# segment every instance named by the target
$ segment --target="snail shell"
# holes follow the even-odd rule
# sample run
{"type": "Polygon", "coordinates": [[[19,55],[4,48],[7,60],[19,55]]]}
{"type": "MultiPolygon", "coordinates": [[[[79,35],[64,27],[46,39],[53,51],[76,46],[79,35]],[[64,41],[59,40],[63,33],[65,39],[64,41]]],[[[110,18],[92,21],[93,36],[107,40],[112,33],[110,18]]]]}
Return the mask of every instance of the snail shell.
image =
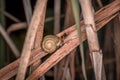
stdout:
{"type": "Polygon", "coordinates": [[[49,53],[53,53],[59,46],[61,42],[61,39],[58,37],[54,35],[49,35],[45,36],[42,43],[42,47],[45,52],[49,53]]]}

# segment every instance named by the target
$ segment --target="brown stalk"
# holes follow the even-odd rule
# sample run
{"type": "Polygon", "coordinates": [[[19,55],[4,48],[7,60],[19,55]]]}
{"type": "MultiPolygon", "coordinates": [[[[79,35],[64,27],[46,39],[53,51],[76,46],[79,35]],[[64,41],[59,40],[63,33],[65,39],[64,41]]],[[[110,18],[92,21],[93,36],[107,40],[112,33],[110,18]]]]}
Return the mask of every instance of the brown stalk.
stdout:
{"type": "Polygon", "coordinates": [[[74,19],[71,5],[71,1],[67,0],[66,1],[66,10],[65,15],[64,28],[65,29],[73,25],[74,23],[75,25],[75,23],[74,19]]]}
{"type": "MultiPolygon", "coordinates": [[[[114,30],[114,44],[115,50],[116,64],[116,68],[117,78],[115,79],[120,80],[120,61],[119,63],[120,59],[120,36],[119,38],[120,30],[119,32],[120,26],[120,17],[119,19],[120,15],[120,14],[113,20],[114,30]]],[[[120,0],[115,0],[119,2],[120,2],[120,0]]]]}
{"type": "Polygon", "coordinates": [[[54,17],[55,15],[54,24],[54,34],[56,34],[60,32],[60,19],[61,7],[61,0],[54,0],[54,17]]]}
{"type": "Polygon", "coordinates": [[[100,8],[104,7],[103,6],[102,1],[101,0],[97,0],[97,2],[100,8]]]}
{"type": "Polygon", "coordinates": [[[38,0],[36,5],[35,9],[31,22],[27,33],[26,38],[22,52],[20,60],[19,68],[18,69],[18,73],[16,79],[17,80],[24,80],[26,71],[27,70],[27,66],[29,61],[31,50],[32,49],[35,38],[35,35],[37,31],[38,26],[42,26],[45,24],[41,23],[41,22],[45,16],[46,7],[47,1],[48,0],[38,0]]]}
{"type": "Polygon", "coordinates": [[[10,38],[8,34],[6,32],[0,24],[0,33],[3,37],[11,49],[16,58],[20,57],[20,53],[13,42],[10,38]]]}
{"type": "MultiPolygon", "coordinates": [[[[56,34],[60,32],[60,22],[61,8],[61,0],[54,0],[54,34],[56,34]]],[[[58,80],[60,79],[56,79],[58,78],[57,75],[58,71],[57,73],[58,69],[58,65],[54,66],[54,80],[58,80]]]]}
{"type": "Polygon", "coordinates": [[[31,4],[30,0],[23,0],[23,3],[25,15],[28,25],[30,23],[32,15],[32,11],[31,4]]]}
{"type": "Polygon", "coordinates": [[[71,78],[70,69],[68,67],[66,73],[66,78],[64,79],[69,80],[73,79],[71,78]]]}
{"type": "Polygon", "coordinates": [[[93,7],[92,6],[91,2],[88,0],[79,0],[81,4],[82,11],[85,25],[86,33],[88,39],[86,40],[88,40],[88,44],[90,53],[90,56],[93,66],[96,80],[106,80],[105,75],[104,77],[105,73],[105,71],[103,65],[103,60],[102,51],[100,50],[99,43],[98,39],[95,25],[94,14],[92,10],[93,7]],[[103,73],[104,75],[102,76],[103,73]]]}
{"type": "MultiPolygon", "coordinates": [[[[65,80],[65,78],[69,77],[66,75],[71,74],[68,72],[68,74],[67,73],[67,72],[69,68],[68,66],[70,61],[70,57],[69,59],[70,56],[68,55],[65,60],[65,64],[62,76],[61,80],[65,80]]],[[[68,79],[71,80],[71,79],[72,78],[68,79]]],[[[66,80],[68,80],[67,78],[66,80]]]]}
{"type": "Polygon", "coordinates": [[[119,15],[117,16],[113,19],[113,23],[114,27],[113,25],[114,29],[114,37],[113,35],[114,39],[114,43],[115,55],[116,59],[115,57],[116,61],[116,72],[117,76],[116,74],[116,80],[120,80],[120,24],[119,15]]]}
{"type": "MultiPolygon", "coordinates": [[[[104,26],[106,24],[117,15],[116,13],[120,10],[119,5],[120,7],[120,3],[119,3],[116,1],[114,1],[114,2],[110,4],[105,7],[104,7],[98,11],[97,11],[95,15],[96,25],[97,30],[98,30],[104,26]]],[[[17,68],[18,68],[19,61],[17,58],[17,60],[3,68],[3,69],[0,70],[0,80],[2,76],[6,76],[7,78],[7,74],[17,68]]],[[[31,53],[32,54],[31,57],[34,56],[38,55],[39,59],[42,57],[43,57],[48,54],[41,51],[43,50],[37,49],[37,51],[36,49],[34,53],[34,49],[31,53]]],[[[64,35],[65,34],[69,34],[73,32],[74,30],[75,32],[75,25],[74,25],[69,28],[63,31],[56,36],[60,36],[59,37],[64,35]]],[[[34,58],[34,61],[30,60],[31,65],[35,60],[36,60],[38,59],[34,58]]],[[[81,21],[82,29],[83,30],[84,30],[83,25],[83,21],[81,21]]],[[[12,75],[12,73],[11,74],[12,76],[9,76],[11,77],[14,76],[17,72],[16,70],[15,74],[14,74],[12,75]]],[[[72,39],[70,38],[65,40],[67,40],[67,41],[72,39]]],[[[69,36],[71,36],[70,34],[69,36]]],[[[86,39],[85,37],[84,39],[86,39]]],[[[78,42],[77,44],[79,44],[78,42]]]]}
{"type": "Polygon", "coordinates": [[[70,70],[71,76],[71,80],[75,80],[75,57],[76,49],[75,49],[71,52],[70,57],[70,70]]]}
{"type": "MultiPolygon", "coordinates": [[[[112,24],[113,20],[111,20],[106,26],[105,31],[105,35],[103,48],[103,52],[105,57],[103,58],[107,58],[105,59],[113,57],[114,53],[113,43],[114,45],[113,40],[113,25],[112,24]],[[108,54],[109,54],[109,55],[108,56],[108,54]]],[[[113,64],[114,64],[113,62],[112,64],[108,64],[107,66],[107,70],[111,73],[107,73],[108,80],[114,80],[114,73],[115,69],[114,71],[115,67],[113,64]]]]}
{"type": "MultiPolygon", "coordinates": [[[[41,46],[43,36],[44,26],[45,25],[40,25],[42,26],[38,26],[36,34],[34,43],[33,48],[35,49],[39,48],[42,49],[41,46]]],[[[38,60],[31,65],[31,72],[32,72],[41,64],[41,60],[38,59],[38,60]]],[[[44,24],[45,20],[45,17],[42,17],[41,22],[41,24],[44,24]]],[[[44,13],[43,14],[45,14],[45,10],[44,13]]],[[[46,15],[44,15],[44,16],[45,16],[46,15]]],[[[34,57],[33,58],[34,60],[34,57]]]]}

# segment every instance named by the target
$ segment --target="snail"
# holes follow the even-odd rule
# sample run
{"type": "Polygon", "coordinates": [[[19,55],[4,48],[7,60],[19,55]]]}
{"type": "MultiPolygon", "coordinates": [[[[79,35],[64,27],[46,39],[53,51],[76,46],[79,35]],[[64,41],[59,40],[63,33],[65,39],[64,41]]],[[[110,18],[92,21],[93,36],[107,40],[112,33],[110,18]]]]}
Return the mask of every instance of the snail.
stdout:
{"type": "Polygon", "coordinates": [[[44,51],[48,53],[52,53],[58,48],[59,48],[62,41],[60,38],[54,35],[48,35],[44,37],[42,43],[42,47],[44,51]]]}

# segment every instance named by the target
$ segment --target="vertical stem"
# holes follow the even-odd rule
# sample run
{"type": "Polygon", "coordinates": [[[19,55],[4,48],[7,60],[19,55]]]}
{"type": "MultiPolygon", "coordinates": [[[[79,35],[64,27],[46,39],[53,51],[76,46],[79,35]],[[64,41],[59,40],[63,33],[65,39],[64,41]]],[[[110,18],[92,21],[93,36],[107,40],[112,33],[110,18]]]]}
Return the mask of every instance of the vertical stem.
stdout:
{"type": "MultiPolygon", "coordinates": [[[[44,25],[40,25],[42,26],[38,26],[35,38],[33,48],[35,49],[40,48],[41,49],[42,38],[43,38],[44,25]]],[[[41,59],[38,60],[34,63],[31,65],[31,72],[33,72],[41,63],[41,59]]],[[[43,16],[41,23],[44,24],[45,20],[45,18],[43,16]]],[[[46,78],[43,76],[39,79],[42,80],[46,78]]],[[[35,79],[37,80],[39,78],[35,79]]],[[[45,12],[43,13],[45,14],[45,12]]],[[[46,15],[44,15],[44,16],[45,16],[46,15]]]]}
{"type": "Polygon", "coordinates": [[[27,21],[28,25],[30,23],[32,15],[32,11],[31,4],[30,0],[23,0],[24,9],[27,21]]]}
{"type": "Polygon", "coordinates": [[[69,69],[68,67],[69,63],[70,59],[69,61],[70,58],[69,57],[71,56],[67,56],[65,65],[62,78],[61,80],[65,80],[65,79],[67,72],[68,68],[69,69]]]}
{"type": "Polygon", "coordinates": [[[96,80],[102,80],[103,78],[102,73],[104,73],[103,61],[101,60],[103,60],[102,57],[102,51],[101,51],[99,46],[97,34],[95,24],[94,17],[94,13],[92,11],[92,6],[90,0],[79,0],[81,4],[82,11],[85,25],[87,38],[88,38],[88,42],[90,53],[90,55],[94,69],[95,75],[96,80]]]}
{"type": "MultiPolygon", "coordinates": [[[[112,47],[113,43],[113,38],[112,40],[113,36],[112,38],[113,33],[113,31],[112,33],[113,27],[112,22],[109,22],[106,26],[105,36],[104,39],[104,43],[103,50],[104,56],[107,56],[104,58],[109,58],[113,57],[114,53],[113,55],[114,51],[113,46],[112,47]],[[109,56],[108,54],[109,52],[109,56]]],[[[114,70],[115,68],[113,64],[108,64],[107,70],[111,73],[106,74],[108,75],[107,76],[108,80],[114,80],[114,70]]]]}
{"type": "Polygon", "coordinates": [[[71,0],[72,8],[73,12],[76,25],[77,32],[78,34],[79,40],[81,44],[79,46],[80,53],[81,59],[82,69],[83,75],[85,80],[87,80],[87,78],[85,66],[84,52],[84,50],[82,40],[82,34],[81,27],[79,22],[80,20],[80,16],[79,18],[80,14],[79,8],[80,10],[79,6],[78,2],[79,4],[78,0],[71,0]]]}
{"type": "Polygon", "coordinates": [[[120,80],[120,26],[119,15],[113,20],[114,28],[114,47],[115,51],[116,63],[116,70],[117,76],[116,74],[117,79],[115,80],[120,80]]]}
{"type": "MultiPolygon", "coordinates": [[[[56,34],[60,32],[60,22],[61,8],[61,0],[54,0],[54,18],[55,16],[54,23],[54,34],[56,34]]],[[[58,65],[54,66],[54,80],[57,80],[57,76],[58,72],[57,73],[58,69],[58,66],[56,66],[58,65]]]]}
{"type": "Polygon", "coordinates": [[[70,62],[70,70],[71,76],[71,80],[75,80],[75,55],[76,49],[75,49],[71,52],[70,57],[71,62],[70,60],[69,64],[70,62]]]}
{"type": "MultiPolygon", "coordinates": [[[[67,56],[65,60],[66,60],[65,66],[67,62],[68,58],[71,58],[69,59],[70,61],[69,62],[70,67],[68,65],[67,68],[64,67],[65,68],[63,72],[62,79],[65,77],[66,80],[74,80],[75,79],[75,66],[74,63],[75,61],[74,61],[74,58],[75,58],[75,52],[76,52],[76,49],[73,50],[68,57],[67,56]],[[68,76],[65,76],[64,73],[66,73],[66,75],[68,75],[68,76]],[[70,75],[70,76],[69,76],[70,75]]],[[[66,9],[65,10],[66,12],[65,13],[64,29],[68,28],[69,26],[73,25],[76,22],[74,21],[74,16],[73,17],[72,6],[71,6],[71,1],[68,0],[66,0],[66,9]]]]}
{"type": "Polygon", "coordinates": [[[100,8],[104,7],[103,6],[102,1],[101,0],[97,0],[97,2],[100,8]]]}
{"type": "MultiPolygon", "coordinates": [[[[35,10],[33,16],[31,20],[31,22],[29,26],[25,41],[21,56],[20,61],[19,68],[18,69],[18,73],[16,79],[17,80],[24,80],[27,69],[27,67],[29,60],[31,51],[34,43],[35,37],[37,30],[38,26],[43,26],[44,24],[42,22],[45,17],[46,8],[47,2],[47,0],[37,0],[35,10]]],[[[42,29],[41,33],[43,31],[42,29]]]]}
{"type": "Polygon", "coordinates": [[[2,26],[5,26],[5,17],[3,13],[2,12],[4,12],[5,10],[5,0],[0,0],[0,7],[1,11],[2,11],[0,14],[0,21],[2,24],[2,26]]]}
{"type": "MultiPolygon", "coordinates": [[[[0,68],[4,66],[3,62],[4,64],[5,62],[5,43],[1,35],[0,36],[0,68]]],[[[5,27],[5,18],[3,14],[4,13],[0,13],[0,21],[1,25],[5,27]]],[[[0,7],[1,11],[4,11],[5,9],[5,0],[0,0],[0,7]]]]}
{"type": "Polygon", "coordinates": [[[61,6],[60,7],[61,3],[61,0],[54,0],[54,13],[55,17],[54,22],[54,34],[56,34],[60,32],[60,18],[61,8],[60,10],[61,6]]]}
{"type": "MultiPolygon", "coordinates": [[[[113,22],[114,26],[114,42],[115,46],[113,47],[115,47],[115,51],[116,63],[116,68],[117,76],[117,80],[120,80],[120,36],[119,38],[120,30],[120,12],[119,15],[113,20],[114,24],[113,22]]],[[[120,0],[115,0],[119,2],[120,2],[120,0]]]]}

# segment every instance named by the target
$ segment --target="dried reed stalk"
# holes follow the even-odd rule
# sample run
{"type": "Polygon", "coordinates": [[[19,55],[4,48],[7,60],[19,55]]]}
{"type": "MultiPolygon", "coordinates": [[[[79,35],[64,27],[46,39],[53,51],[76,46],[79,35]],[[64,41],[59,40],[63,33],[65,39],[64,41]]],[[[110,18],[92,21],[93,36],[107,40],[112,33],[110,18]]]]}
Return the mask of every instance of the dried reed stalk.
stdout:
{"type": "MultiPolygon", "coordinates": [[[[36,34],[34,43],[33,48],[33,49],[37,49],[38,48],[42,49],[41,46],[43,36],[44,26],[45,25],[41,25],[39,26],[38,26],[36,34]]],[[[32,64],[31,67],[31,72],[32,72],[40,65],[41,61],[42,60],[38,60],[32,64]]],[[[45,17],[42,17],[41,20],[41,24],[44,24],[45,22],[45,17]]],[[[45,10],[44,13],[43,14],[45,14],[45,10]]],[[[44,15],[44,16],[45,16],[46,15],[44,15]]],[[[33,58],[34,60],[34,57],[33,58]]]]}
{"type": "Polygon", "coordinates": [[[91,0],[79,0],[81,5],[83,15],[85,26],[86,32],[88,43],[90,54],[91,59],[93,66],[96,80],[102,80],[102,76],[103,78],[102,74],[104,71],[103,66],[103,62],[102,64],[103,60],[102,51],[100,50],[99,43],[96,30],[94,18],[94,14],[92,10],[92,5],[90,1],[91,0]]]}
{"type": "Polygon", "coordinates": [[[18,69],[18,73],[16,79],[17,80],[24,80],[26,71],[27,69],[28,64],[30,56],[31,50],[33,48],[33,44],[35,39],[35,37],[37,30],[38,26],[43,26],[44,24],[40,22],[44,19],[42,18],[45,18],[45,14],[46,8],[47,0],[37,0],[37,2],[33,16],[28,30],[24,45],[21,56],[20,61],[19,68],[18,69]]]}

